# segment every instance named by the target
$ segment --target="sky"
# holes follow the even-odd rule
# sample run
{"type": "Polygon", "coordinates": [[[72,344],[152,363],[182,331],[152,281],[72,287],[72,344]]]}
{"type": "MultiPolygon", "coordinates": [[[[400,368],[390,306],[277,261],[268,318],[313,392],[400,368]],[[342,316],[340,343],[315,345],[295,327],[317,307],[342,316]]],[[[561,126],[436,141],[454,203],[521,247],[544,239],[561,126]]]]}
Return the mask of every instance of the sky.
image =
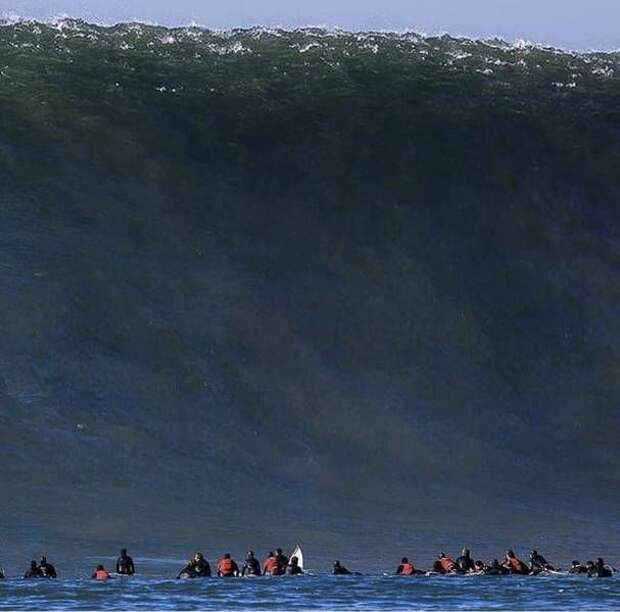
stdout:
{"type": "Polygon", "coordinates": [[[522,39],[576,49],[620,49],[620,0],[325,0],[0,0],[0,14],[43,19],[49,19],[63,15],[106,23],[134,20],[154,22],[166,25],[184,25],[195,23],[214,29],[258,25],[294,27],[308,25],[324,25],[356,30],[413,30],[431,33],[446,32],[457,35],[476,37],[499,36],[508,40],[522,39]]]}

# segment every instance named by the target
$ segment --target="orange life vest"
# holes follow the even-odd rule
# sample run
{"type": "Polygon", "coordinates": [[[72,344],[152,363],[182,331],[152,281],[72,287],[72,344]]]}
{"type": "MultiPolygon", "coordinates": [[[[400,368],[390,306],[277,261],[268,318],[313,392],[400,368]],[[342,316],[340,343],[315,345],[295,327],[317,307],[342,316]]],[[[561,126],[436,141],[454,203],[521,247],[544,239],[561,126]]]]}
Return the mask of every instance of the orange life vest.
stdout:
{"type": "Polygon", "coordinates": [[[97,570],[95,573],[95,579],[99,581],[104,581],[108,579],[110,577],[108,572],[105,570],[97,570]]]}
{"type": "Polygon", "coordinates": [[[222,558],[218,563],[218,571],[221,575],[226,576],[232,576],[234,573],[234,563],[232,559],[228,558],[222,558]]]}
{"type": "Polygon", "coordinates": [[[409,562],[407,563],[403,563],[401,566],[401,574],[406,575],[411,575],[414,573],[415,569],[413,564],[409,562]]]}
{"type": "Polygon", "coordinates": [[[277,558],[273,557],[268,557],[265,561],[263,565],[263,573],[268,574],[279,574],[279,564],[277,558]]]}
{"type": "Polygon", "coordinates": [[[455,569],[455,562],[451,559],[446,557],[444,557],[439,560],[441,566],[444,571],[449,572],[455,569]]]}

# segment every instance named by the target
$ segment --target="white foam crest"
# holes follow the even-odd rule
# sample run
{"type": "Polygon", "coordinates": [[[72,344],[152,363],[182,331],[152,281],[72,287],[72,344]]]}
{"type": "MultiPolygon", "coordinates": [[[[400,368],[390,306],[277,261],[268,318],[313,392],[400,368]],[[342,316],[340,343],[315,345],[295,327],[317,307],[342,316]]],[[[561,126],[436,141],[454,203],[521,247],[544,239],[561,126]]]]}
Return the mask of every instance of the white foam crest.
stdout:
{"type": "Polygon", "coordinates": [[[620,58],[614,57],[620,51],[605,50],[599,51],[595,49],[577,50],[559,47],[526,39],[507,41],[499,37],[494,38],[469,36],[448,33],[444,31],[429,33],[424,31],[402,30],[349,31],[337,26],[327,25],[308,25],[289,28],[284,26],[258,25],[248,28],[211,29],[201,24],[193,22],[180,27],[171,28],[147,20],[141,19],[113,24],[108,24],[100,22],[90,23],[72,18],[64,13],[45,21],[35,20],[23,17],[13,11],[2,11],[0,15],[0,26],[30,25],[37,24],[52,27],[62,33],[71,32],[76,36],[78,31],[89,31],[93,37],[101,35],[99,28],[118,28],[113,34],[122,36],[129,32],[133,32],[142,35],[149,27],[170,32],[161,36],[168,41],[170,36],[176,39],[186,37],[198,41],[208,35],[229,39],[241,36],[249,36],[259,39],[264,36],[281,37],[287,34],[300,34],[314,39],[331,38],[352,38],[358,41],[371,41],[376,44],[385,39],[398,40],[417,46],[428,46],[430,39],[448,39],[456,46],[465,47],[478,44],[506,53],[517,52],[526,55],[536,51],[558,55],[569,55],[587,62],[592,56],[601,54],[612,57],[615,64],[620,63],[620,58]]]}
{"type": "Polygon", "coordinates": [[[612,78],[615,74],[615,70],[608,66],[600,66],[602,67],[597,67],[592,70],[592,74],[604,78],[612,78]]]}
{"type": "Polygon", "coordinates": [[[2,11],[0,14],[0,27],[8,27],[26,23],[34,23],[34,20],[29,20],[11,11],[2,11]]]}
{"type": "Polygon", "coordinates": [[[312,50],[313,49],[320,48],[323,46],[318,43],[314,42],[310,42],[302,46],[296,45],[292,46],[298,49],[300,53],[305,53],[312,50]]]}

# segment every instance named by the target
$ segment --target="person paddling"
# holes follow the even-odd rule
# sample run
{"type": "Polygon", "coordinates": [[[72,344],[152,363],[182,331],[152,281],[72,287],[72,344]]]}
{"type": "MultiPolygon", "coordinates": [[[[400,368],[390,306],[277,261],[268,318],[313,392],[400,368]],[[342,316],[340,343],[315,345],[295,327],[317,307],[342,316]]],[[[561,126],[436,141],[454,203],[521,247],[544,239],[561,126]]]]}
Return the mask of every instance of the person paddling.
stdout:
{"type": "Polygon", "coordinates": [[[598,558],[596,563],[589,567],[588,572],[588,577],[610,577],[614,574],[611,569],[605,565],[603,558],[598,558]]]}
{"type": "Polygon", "coordinates": [[[261,574],[260,562],[256,559],[253,551],[248,551],[246,555],[245,561],[241,572],[243,576],[260,576],[261,574]]]}
{"type": "Polygon", "coordinates": [[[102,564],[98,564],[95,569],[91,577],[97,581],[107,581],[110,577],[109,573],[102,564]]]}
{"type": "Polygon", "coordinates": [[[209,564],[202,553],[197,552],[184,568],[178,573],[177,579],[207,577],[211,577],[211,569],[209,564]]]}
{"type": "Polygon", "coordinates": [[[526,564],[517,557],[512,549],[506,551],[504,560],[502,566],[508,570],[512,574],[526,575],[529,574],[529,569],[526,564]]]}
{"type": "Polygon", "coordinates": [[[123,548],[120,553],[120,557],[117,559],[116,566],[116,573],[122,575],[130,576],[135,574],[135,568],[133,560],[127,553],[127,549],[123,548]]]}
{"type": "Polygon", "coordinates": [[[283,552],[281,548],[277,548],[276,551],[275,557],[277,561],[279,569],[279,574],[284,574],[287,569],[289,565],[289,560],[287,556],[283,552]]]}
{"type": "Polygon", "coordinates": [[[286,568],[286,575],[299,575],[303,574],[303,569],[299,565],[299,561],[297,556],[292,556],[290,559],[288,564],[286,568]]]}
{"type": "Polygon", "coordinates": [[[501,565],[498,559],[494,559],[490,564],[484,566],[483,572],[487,575],[504,575],[510,573],[508,569],[501,565]]]}
{"type": "Polygon", "coordinates": [[[532,550],[530,554],[530,560],[529,569],[532,574],[537,574],[544,571],[555,571],[555,568],[536,550],[532,550]]]}
{"type": "Polygon", "coordinates": [[[408,576],[416,574],[416,570],[414,566],[407,557],[402,557],[401,561],[396,570],[396,575],[400,575],[408,576]]]}
{"type": "Polygon", "coordinates": [[[571,574],[587,574],[589,569],[578,560],[573,560],[570,567],[569,572],[571,574]]]}
{"type": "Polygon", "coordinates": [[[231,557],[230,553],[226,553],[222,559],[218,562],[217,571],[218,576],[223,577],[231,577],[238,576],[240,572],[238,567],[235,561],[231,557]]]}
{"type": "Polygon", "coordinates": [[[192,565],[194,577],[211,577],[211,568],[208,562],[204,556],[202,552],[197,552],[194,556],[192,565]]]}
{"type": "Polygon", "coordinates": [[[37,564],[36,560],[32,560],[29,569],[25,573],[23,577],[25,579],[29,579],[42,578],[44,577],[42,573],[37,564]]]}
{"type": "Polygon", "coordinates": [[[456,568],[459,572],[464,573],[468,573],[472,572],[476,570],[475,563],[470,554],[470,550],[467,548],[463,548],[462,551],[461,556],[457,558],[456,563],[456,568]]]}
{"type": "Polygon", "coordinates": [[[55,568],[52,564],[47,562],[47,558],[44,556],[42,556],[40,561],[39,568],[40,574],[41,572],[42,577],[56,579],[57,575],[55,568]]]}
{"type": "Polygon", "coordinates": [[[338,560],[336,560],[333,564],[332,574],[335,575],[350,575],[353,573],[346,568],[347,567],[342,566],[338,560]]]}
{"type": "Polygon", "coordinates": [[[456,569],[456,563],[444,553],[442,552],[434,563],[433,570],[435,572],[443,574],[454,573],[456,569]]]}
{"type": "Polygon", "coordinates": [[[268,556],[263,564],[263,575],[270,575],[274,576],[281,575],[280,566],[275,554],[273,552],[269,552],[268,556]]]}

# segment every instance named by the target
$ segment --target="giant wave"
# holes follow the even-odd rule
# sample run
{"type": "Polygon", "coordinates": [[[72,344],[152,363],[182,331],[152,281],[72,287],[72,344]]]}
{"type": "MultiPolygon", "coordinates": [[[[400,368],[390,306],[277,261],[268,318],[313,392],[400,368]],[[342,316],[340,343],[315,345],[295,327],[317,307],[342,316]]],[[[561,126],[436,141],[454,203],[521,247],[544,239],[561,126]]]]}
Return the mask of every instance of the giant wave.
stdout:
{"type": "Polygon", "coordinates": [[[346,545],[364,551],[415,543],[430,556],[441,542],[472,540],[490,548],[511,533],[510,543],[544,540],[558,552],[604,542],[618,514],[619,288],[620,55],[577,53],[523,44],[387,33],[352,33],[319,29],[214,31],[129,24],[104,27],[67,19],[51,24],[17,20],[0,26],[0,414],[4,492],[3,540],[19,557],[31,542],[79,547],[84,538],[101,542],[142,538],[159,551],[189,547],[197,540],[269,543],[304,536],[331,555],[346,545]]]}

